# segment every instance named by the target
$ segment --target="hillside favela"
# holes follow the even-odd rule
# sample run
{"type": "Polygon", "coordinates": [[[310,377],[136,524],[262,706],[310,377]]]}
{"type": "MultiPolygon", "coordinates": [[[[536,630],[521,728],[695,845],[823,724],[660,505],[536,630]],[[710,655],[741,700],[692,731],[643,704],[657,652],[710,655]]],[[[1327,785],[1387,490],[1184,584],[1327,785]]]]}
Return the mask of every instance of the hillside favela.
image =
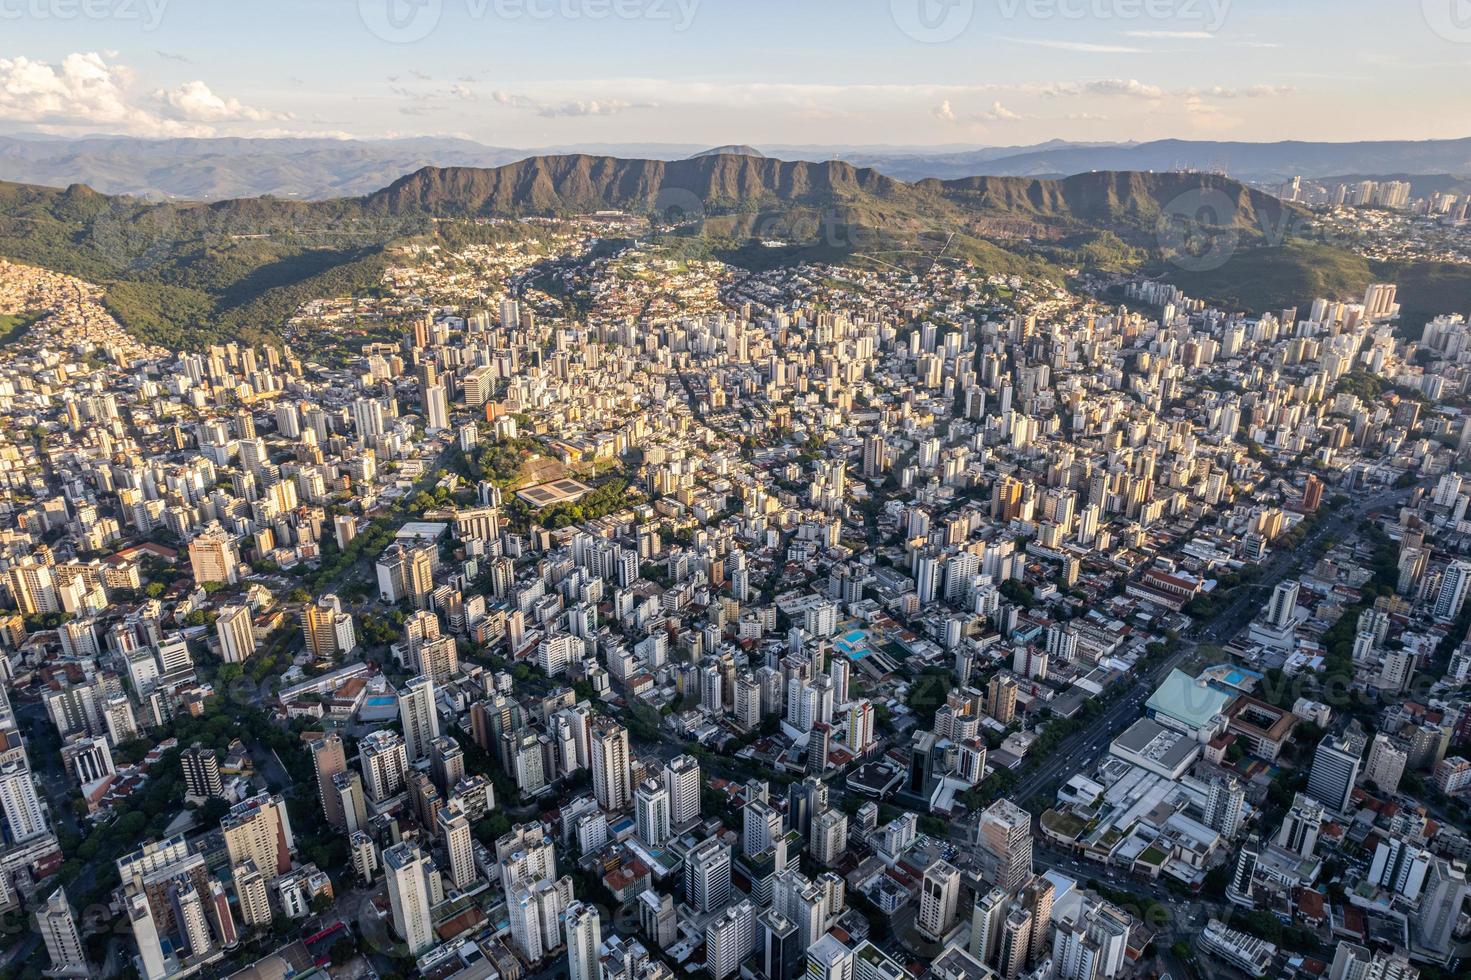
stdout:
{"type": "Polygon", "coordinates": [[[1471,27],[1463,0],[1014,0],[338,0],[221,4],[192,0],[0,3],[0,980],[1449,980],[1471,972],[1471,27]]]}

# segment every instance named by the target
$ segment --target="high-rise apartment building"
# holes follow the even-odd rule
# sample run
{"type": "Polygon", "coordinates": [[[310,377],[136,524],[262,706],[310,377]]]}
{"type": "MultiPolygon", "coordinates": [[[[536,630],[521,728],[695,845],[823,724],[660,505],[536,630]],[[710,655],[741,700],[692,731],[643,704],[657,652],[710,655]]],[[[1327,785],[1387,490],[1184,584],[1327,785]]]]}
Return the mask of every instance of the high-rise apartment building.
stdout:
{"type": "Polygon", "coordinates": [[[650,847],[661,847],[671,836],[670,793],[661,781],[649,778],[641,783],[635,793],[635,819],[637,836],[641,842],[650,847]]]}
{"type": "Polygon", "coordinates": [[[605,811],[615,812],[627,809],[632,803],[631,773],[628,734],[626,729],[611,719],[600,715],[591,726],[590,739],[591,765],[595,798],[605,811]]]}
{"type": "Polygon", "coordinates": [[[85,977],[91,975],[77,927],[74,914],[63,888],[57,888],[35,914],[36,929],[42,938],[51,965],[46,974],[56,977],[85,977]]]}
{"type": "Polygon", "coordinates": [[[226,663],[242,663],[255,653],[256,647],[252,616],[248,606],[240,605],[230,605],[221,609],[216,620],[216,633],[220,646],[222,660],[226,663]]]}
{"type": "Polygon", "coordinates": [[[217,523],[211,523],[188,543],[188,551],[194,579],[197,584],[214,583],[235,584],[238,580],[239,559],[234,538],[217,523]]]}
{"type": "Polygon", "coordinates": [[[431,744],[440,734],[434,684],[428,676],[420,675],[408,680],[399,694],[399,711],[403,729],[405,751],[408,762],[412,764],[429,757],[431,744]]]}
{"type": "Polygon", "coordinates": [[[979,855],[983,874],[987,880],[1010,893],[1022,887],[1032,877],[1032,843],[1030,814],[1009,800],[999,799],[981,813],[977,827],[977,841],[980,847],[979,855]]]}
{"type": "Polygon", "coordinates": [[[419,848],[408,842],[399,842],[382,853],[395,933],[404,941],[411,955],[417,955],[434,945],[435,941],[427,881],[428,859],[419,848]]]}
{"type": "Polygon", "coordinates": [[[1365,739],[1361,731],[1353,728],[1341,736],[1326,736],[1317,747],[1310,770],[1306,790],[1307,794],[1337,813],[1342,813],[1346,810],[1359,771],[1365,739]]]}
{"type": "Polygon", "coordinates": [[[181,753],[180,760],[188,796],[198,799],[216,798],[223,797],[224,793],[218,758],[214,749],[204,747],[197,743],[181,753]]]}
{"type": "Polygon", "coordinates": [[[700,843],[685,856],[684,885],[686,903],[703,912],[712,911],[725,905],[729,898],[731,883],[731,856],[729,847],[713,837],[700,843]]]}
{"type": "Polygon", "coordinates": [[[318,794],[328,825],[340,829],[346,826],[342,799],[333,782],[335,776],[346,771],[346,759],[344,746],[340,736],[335,733],[329,733],[311,742],[309,748],[313,762],[318,794]]]}
{"type": "Polygon", "coordinates": [[[564,913],[565,938],[568,951],[568,980],[602,980],[600,956],[601,938],[601,925],[599,913],[592,906],[579,901],[568,906],[564,913]]]}

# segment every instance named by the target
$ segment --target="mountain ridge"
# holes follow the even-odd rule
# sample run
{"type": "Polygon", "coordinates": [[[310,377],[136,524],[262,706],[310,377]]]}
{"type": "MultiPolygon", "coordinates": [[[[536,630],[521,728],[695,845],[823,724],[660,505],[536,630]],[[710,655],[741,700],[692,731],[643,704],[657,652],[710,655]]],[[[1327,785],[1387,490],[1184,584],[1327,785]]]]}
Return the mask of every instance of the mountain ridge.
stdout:
{"type": "Polygon", "coordinates": [[[1235,179],[1271,185],[1295,174],[1315,180],[1338,174],[1471,174],[1471,140],[1280,142],[1169,140],[1096,142],[1057,140],[1015,146],[881,146],[735,145],[706,148],[689,144],[592,144],[539,149],[494,146],[456,137],[415,137],[392,140],[363,140],[329,137],[148,138],[93,136],[70,139],[38,134],[0,136],[0,179],[50,186],[84,183],[110,194],[125,194],[158,200],[221,200],[265,195],[312,201],[369,194],[424,166],[489,168],[539,156],[580,155],[672,161],[706,154],[754,155],[811,163],[837,159],[905,181],[991,176],[1065,176],[1095,170],[1227,169],[1235,179]]]}
{"type": "MultiPolygon", "coordinates": [[[[493,168],[422,167],[369,194],[317,202],[258,197],[212,202],[160,203],[104,194],[77,183],[62,190],[0,182],[0,255],[104,283],[109,305],[130,330],[163,345],[227,336],[269,337],[305,300],[376,288],[390,245],[409,239],[479,236],[476,219],[571,215],[612,209],[649,217],[651,235],[676,236],[731,261],[926,263],[940,253],[995,272],[1036,276],[1062,284],[1066,268],[1131,270],[1163,258],[1175,240],[1160,230],[1178,220],[1198,232],[1231,231],[1242,253],[1281,242],[1280,230],[1307,219],[1304,211],[1229,178],[1207,173],[1091,172],[1056,180],[1001,175],[907,182],[842,161],[810,162],[721,154],[678,160],[640,160],[574,154],[530,158],[493,168]],[[781,250],[749,246],[777,241],[781,250]]],[[[1333,266],[1344,253],[1301,249],[1274,253],[1285,261],[1279,294],[1330,282],[1335,293],[1350,293],[1368,273],[1362,262],[1329,280],[1308,267],[1333,266]]],[[[1254,297],[1228,274],[1207,283],[1234,299],[1254,297]]]]}

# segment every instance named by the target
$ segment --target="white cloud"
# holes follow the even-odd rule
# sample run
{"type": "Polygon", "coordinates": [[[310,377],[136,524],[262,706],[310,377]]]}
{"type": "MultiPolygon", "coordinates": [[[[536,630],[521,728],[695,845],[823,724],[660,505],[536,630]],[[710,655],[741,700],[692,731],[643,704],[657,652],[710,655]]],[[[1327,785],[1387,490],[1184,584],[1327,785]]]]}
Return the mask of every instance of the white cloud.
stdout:
{"type": "Polygon", "coordinates": [[[535,104],[531,99],[523,95],[496,90],[492,92],[490,98],[497,104],[513,108],[532,108],[535,104]]]}
{"type": "Polygon", "coordinates": [[[490,94],[491,101],[512,108],[530,111],[543,118],[571,118],[615,115],[629,110],[658,108],[656,102],[634,102],[618,99],[540,101],[524,95],[496,90],[490,94]]]}
{"type": "Polygon", "coordinates": [[[1112,78],[1079,83],[1058,83],[1045,87],[1041,94],[1052,96],[1098,96],[1123,97],[1156,100],[1164,99],[1168,94],[1164,89],[1156,85],[1144,83],[1136,79],[1126,79],[1112,78]]]}
{"type": "Polygon", "coordinates": [[[1242,89],[1235,89],[1219,86],[1215,86],[1203,89],[1190,89],[1185,92],[1186,96],[1230,99],[1243,98],[1275,98],[1292,94],[1296,91],[1293,86],[1260,84],[1242,89]]]}
{"type": "Polygon", "coordinates": [[[557,117],[579,117],[615,115],[632,109],[651,108],[657,107],[652,103],[633,103],[621,100],[576,100],[555,104],[538,106],[537,115],[550,118],[557,117]]]}
{"type": "Polygon", "coordinates": [[[160,91],[155,95],[166,113],[180,120],[203,123],[280,121],[290,119],[290,115],[247,106],[233,98],[225,98],[215,94],[203,80],[194,80],[172,90],[160,91]]]}
{"type": "Polygon", "coordinates": [[[984,111],[964,114],[957,113],[949,100],[945,100],[931,112],[935,117],[945,123],[955,125],[978,125],[991,122],[1016,121],[1027,118],[1007,108],[999,101],[994,101],[989,109],[984,111]]]}
{"type": "Polygon", "coordinates": [[[29,124],[49,133],[82,129],[142,136],[215,136],[216,124],[249,123],[287,120],[291,116],[246,106],[237,100],[218,96],[202,81],[191,82],[174,89],[146,95],[138,92],[132,70],[116,62],[113,53],[80,52],[67,55],[58,65],[25,57],[0,58],[0,120],[29,124]]]}

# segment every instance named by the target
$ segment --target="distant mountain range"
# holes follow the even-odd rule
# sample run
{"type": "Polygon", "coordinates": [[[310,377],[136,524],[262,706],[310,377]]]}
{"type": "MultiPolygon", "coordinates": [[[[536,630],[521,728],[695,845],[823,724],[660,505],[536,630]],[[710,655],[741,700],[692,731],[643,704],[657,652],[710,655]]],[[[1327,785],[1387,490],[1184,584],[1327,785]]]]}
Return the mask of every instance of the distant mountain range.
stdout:
{"type": "Polygon", "coordinates": [[[369,194],[316,201],[250,197],[214,202],[158,202],[102,194],[78,183],[64,189],[0,182],[0,256],[67,272],[107,286],[106,304],[131,331],[172,348],[222,338],[268,339],[306,300],[359,293],[379,286],[390,245],[409,240],[432,240],[451,246],[518,233],[515,227],[477,222],[479,218],[570,215],[612,209],[649,217],[648,231],[691,256],[706,255],[751,268],[810,261],[919,269],[940,261],[969,261],[988,271],[1065,281],[1068,269],[1131,271],[1145,268],[1173,279],[1201,298],[1219,298],[1236,308],[1261,310],[1307,302],[1317,296],[1351,298],[1376,277],[1393,277],[1429,312],[1451,312],[1471,296],[1471,270],[1460,266],[1424,271],[1371,264],[1350,252],[1307,241],[1282,242],[1275,232],[1306,220],[1305,214],[1273,196],[1217,174],[1171,172],[1086,172],[1058,180],[1002,175],[908,182],[842,161],[794,161],[719,152],[671,161],[586,155],[537,156],[494,167],[423,167],[369,194]],[[1169,261],[1173,239],[1160,230],[1176,212],[1206,238],[1228,233],[1235,245],[1230,262],[1195,275],[1169,261]]]}
{"type": "MultiPolygon", "coordinates": [[[[218,200],[269,195],[288,199],[317,200],[367,194],[425,166],[491,168],[546,154],[550,151],[490,146],[463,139],[438,138],[374,141],[322,139],[139,139],[105,136],[75,139],[29,136],[0,136],[0,180],[57,187],[81,183],[107,194],[124,194],[158,200],[218,200]]],[[[1454,140],[1323,143],[1301,142],[1262,143],[1168,140],[1140,143],[1079,143],[1060,141],[1013,147],[765,146],[730,145],[711,149],[686,144],[629,144],[556,147],[549,152],[622,158],[673,161],[699,155],[748,155],[803,162],[839,160],[905,181],[991,176],[1055,177],[1094,171],[1220,171],[1245,182],[1272,185],[1295,175],[1318,179],[1340,174],[1471,177],[1471,139],[1454,140]]]]}
{"type": "Polygon", "coordinates": [[[1471,139],[1454,140],[1357,142],[1332,143],[1293,141],[1273,143],[1167,140],[1120,146],[1065,146],[1033,150],[990,159],[953,156],[946,164],[970,173],[1023,176],[1079,173],[1092,170],[1208,170],[1225,172],[1240,180],[1275,182],[1297,175],[1314,178],[1346,173],[1371,174],[1471,174],[1471,139]]]}
{"type": "Polygon", "coordinates": [[[137,139],[114,137],[67,139],[0,137],[0,179],[56,187],[84,184],[105,194],[124,194],[158,200],[188,200],[209,201],[270,195],[283,198],[318,199],[359,195],[384,186],[404,174],[428,165],[493,167],[526,157],[525,151],[491,147],[466,140],[434,138],[381,141],[322,139],[137,139]]]}

